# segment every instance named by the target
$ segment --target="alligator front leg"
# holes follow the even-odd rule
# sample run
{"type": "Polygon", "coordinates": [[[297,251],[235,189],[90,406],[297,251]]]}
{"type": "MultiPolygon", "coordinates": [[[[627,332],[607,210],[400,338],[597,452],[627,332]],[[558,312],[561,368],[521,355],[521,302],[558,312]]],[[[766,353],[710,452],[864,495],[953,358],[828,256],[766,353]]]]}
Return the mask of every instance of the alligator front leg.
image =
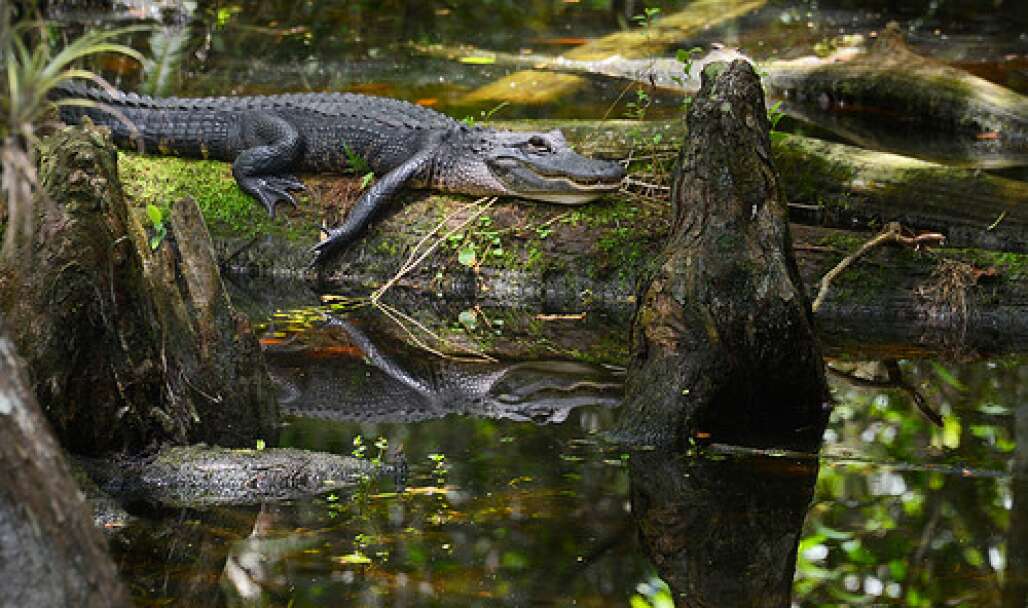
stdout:
{"type": "Polygon", "coordinates": [[[241,152],[232,164],[233,175],[241,189],[257,199],[273,219],[277,202],[283,201],[296,208],[296,202],[289,190],[304,190],[302,182],[290,173],[302,149],[303,143],[298,130],[283,118],[268,113],[255,111],[242,115],[240,128],[243,140],[256,144],[241,152]]]}
{"type": "Polygon", "coordinates": [[[378,211],[383,207],[420,172],[430,166],[439,146],[437,141],[422,149],[400,165],[380,178],[367,190],[353,206],[342,225],[329,231],[328,236],[311,250],[316,255],[310,266],[319,266],[357,239],[366,229],[378,211]]]}

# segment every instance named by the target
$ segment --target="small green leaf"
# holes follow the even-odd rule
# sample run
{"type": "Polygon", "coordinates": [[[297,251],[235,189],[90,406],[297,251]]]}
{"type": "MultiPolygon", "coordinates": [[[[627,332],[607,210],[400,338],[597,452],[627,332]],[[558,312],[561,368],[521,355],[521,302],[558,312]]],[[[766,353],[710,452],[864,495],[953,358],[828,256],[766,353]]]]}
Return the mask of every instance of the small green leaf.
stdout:
{"type": "Polygon", "coordinates": [[[497,58],[489,56],[466,56],[460,58],[460,63],[475,65],[488,65],[495,64],[497,58]]]}
{"type": "Polygon", "coordinates": [[[362,176],[361,183],[361,189],[363,190],[368,188],[374,180],[375,176],[373,172],[367,172],[362,176]]]}
{"type": "Polygon", "coordinates": [[[473,267],[477,261],[476,251],[473,243],[466,243],[460,250],[458,256],[458,263],[467,267],[473,267]]]}
{"type": "Polygon", "coordinates": [[[163,213],[160,208],[153,204],[148,204],[146,207],[146,212],[148,217],[153,225],[156,226],[163,224],[163,213]]]}

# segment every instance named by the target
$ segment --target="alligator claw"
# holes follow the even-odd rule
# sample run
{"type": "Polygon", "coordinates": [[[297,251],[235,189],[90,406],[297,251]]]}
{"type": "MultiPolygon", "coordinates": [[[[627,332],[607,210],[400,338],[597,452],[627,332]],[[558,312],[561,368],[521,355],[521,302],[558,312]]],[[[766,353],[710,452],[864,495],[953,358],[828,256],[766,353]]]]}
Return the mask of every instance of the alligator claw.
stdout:
{"type": "Polygon", "coordinates": [[[298,205],[290,190],[305,190],[305,186],[296,177],[285,175],[287,176],[254,176],[239,181],[241,188],[256,198],[267,211],[270,217],[274,218],[276,214],[276,204],[281,201],[290,205],[295,209],[298,205]]]}
{"type": "Polygon", "coordinates": [[[329,231],[325,239],[309,249],[309,253],[313,253],[314,257],[308,268],[320,267],[344,248],[352,241],[352,236],[345,230],[336,229],[329,231]]]}

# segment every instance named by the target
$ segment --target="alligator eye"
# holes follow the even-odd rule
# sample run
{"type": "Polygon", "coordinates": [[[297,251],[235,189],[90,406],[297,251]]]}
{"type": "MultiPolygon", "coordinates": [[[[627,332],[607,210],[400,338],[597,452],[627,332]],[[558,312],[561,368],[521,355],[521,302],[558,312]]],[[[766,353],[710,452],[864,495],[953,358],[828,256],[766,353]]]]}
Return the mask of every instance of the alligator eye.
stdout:
{"type": "Polygon", "coordinates": [[[539,136],[531,136],[528,142],[528,144],[545,152],[553,152],[549,144],[543,137],[539,136]]]}

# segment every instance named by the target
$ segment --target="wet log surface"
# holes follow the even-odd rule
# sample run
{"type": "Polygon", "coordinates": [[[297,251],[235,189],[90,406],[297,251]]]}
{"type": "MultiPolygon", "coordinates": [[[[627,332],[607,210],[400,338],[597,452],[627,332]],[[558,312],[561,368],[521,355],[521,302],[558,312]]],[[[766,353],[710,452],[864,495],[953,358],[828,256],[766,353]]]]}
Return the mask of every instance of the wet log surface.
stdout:
{"type": "Polygon", "coordinates": [[[93,524],[87,506],[77,488],[63,455],[26,381],[26,372],[4,327],[0,322],[0,473],[4,477],[0,487],[0,577],[0,606],[78,606],[87,607],[128,606],[128,597],[118,580],[115,565],[107,554],[104,540],[93,524]]]}
{"type": "Polygon", "coordinates": [[[80,459],[79,463],[105,493],[126,501],[139,501],[171,507],[207,507],[221,505],[239,505],[278,502],[319,495],[351,487],[369,477],[397,474],[397,466],[376,464],[370,461],[332,454],[285,448],[258,450],[229,449],[196,445],[181,447],[168,447],[149,457],[129,457],[118,459],[80,459]]]}
{"type": "Polygon", "coordinates": [[[169,236],[152,252],[147,232],[127,206],[117,175],[114,149],[108,137],[98,129],[67,128],[42,142],[40,180],[47,197],[38,201],[34,241],[0,269],[0,308],[8,317],[15,342],[27,362],[33,388],[64,446],[73,451],[92,454],[139,449],[160,442],[212,441],[228,445],[252,445],[256,438],[273,439],[277,414],[272,388],[247,318],[233,310],[221,284],[206,228],[194,204],[188,201],[174,205],[168,225],[169,236]]]}
{"type": "Polygon", "coordinates": [[[673,191],[674,222],[653,274],[640,280],[640,299],[632,327],[625,402],[615,438],[630,444],[685,448],[696,435],[735,444],[817,449],[827,420],[829,396],[809,305],[790,245],[785,198],[770,158],[769,126],[759,79],[750,64],[738,60],[729,66],[713,64],[704,70],[702,87],[688,114],[690,132],[678,160],[673,191]]]}

